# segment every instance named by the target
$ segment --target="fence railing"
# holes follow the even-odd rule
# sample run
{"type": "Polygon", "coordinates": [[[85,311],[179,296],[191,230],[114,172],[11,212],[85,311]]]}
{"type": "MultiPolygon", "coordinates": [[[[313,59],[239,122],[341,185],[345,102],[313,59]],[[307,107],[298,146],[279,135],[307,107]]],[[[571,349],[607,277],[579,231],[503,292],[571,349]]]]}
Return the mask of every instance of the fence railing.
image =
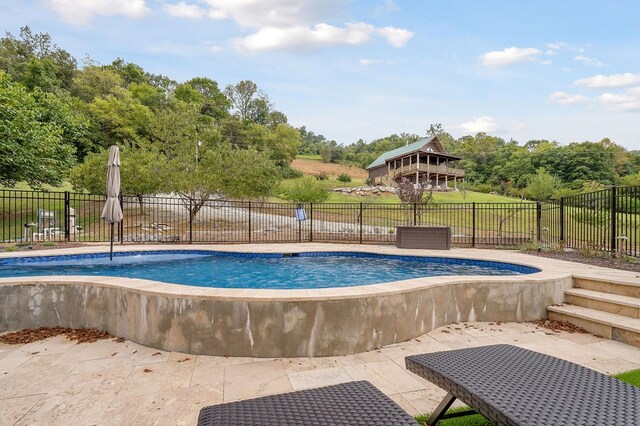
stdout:
{"type": "MultiPolygon", "coordinates": [[[[555,202],[390,204],[380,203],[285,203],[221,200],[199,200],[170,196],[120,196],[125,219],[116,227],[115,238],[118,242],[157,243],[238,243],[297,242],[313,241],[394,244],[396,239],[395,228],[400,225],[449,226],[452,230],[452,244],[459,247],[512,246],[534,243],[546,246],[563,245],[568,248],[615,252],[640,257],[640,187],[617,187],[591,193],[562,198],[555,202]],[[306,220],[298,221],[295,214],[297,207],[305,210],[306,220]]],[[[7,243],[39,241],[105,242],[110,240],[110,227],[100,218],[105,196],[68,192],[50,192],[2,190],[2,221],[0,228],[0,241],[7,243]]]]}

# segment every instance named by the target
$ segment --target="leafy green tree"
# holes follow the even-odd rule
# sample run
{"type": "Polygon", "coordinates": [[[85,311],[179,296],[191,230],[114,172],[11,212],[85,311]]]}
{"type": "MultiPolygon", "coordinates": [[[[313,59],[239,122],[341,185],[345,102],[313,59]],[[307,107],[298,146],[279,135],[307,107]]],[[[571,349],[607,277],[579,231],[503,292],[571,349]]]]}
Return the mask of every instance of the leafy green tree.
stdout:
{"type": "Polygon", "coordinates": [[[279,124],[273,130],[268,127],[254,123],[247,123],[243,131],[243,145],[247,147],[253,147],[259,151],[264,152],[269,152],[270,157],[278,166],[283,167],[288,166],[298,153],[300,142],[300,137],[297,129],[291,127],[285,124],[279,124]]]}
{"type": "Polygon", "coordinates": [[[23,85],[11,82],[10,77],[3,72],[0,72],[0,153],[0,181],[3,185],[12,186],[19,181],[25,181],[34,188],[38,188],[43,184],[59,185],[74,162],[75,147],[64,139],[65,127],[66,111],[54,95],[45,93],[36,88],[33,92],[29,92],[23,85]]]}
{"type": "Polygon", "coordinates": [[[17,38],[10,33],[0,40],[0,70],[4,70],[15,82],[21,82],[31,89],[38,86],[44,91],[53,91],[60,87],[68,90],[70,86],[77,67],[77,62],[70,54],[53,43],[50,36],[45,33],[34,34],[29,27],[21,27],[19,38],[17,38]]]}
{"type": "Polygon", "coordinates": [[[102,147],[129,142],[136,143],[148,138],[155,121],[155,117],[151,110],[133,97],[132,93],[123,88],[116,87],[111,94],[105,97],[97,98],[89,105],[89,111],[94,123],[94,135],[102,147]]]}
{"type": "Polygon", "coordinates": [[[282,195],[285,199],[296,202],[308,202],[319,203],[324,202],[328,199],[329,195],[328,191],[319,183],[309,176],[299,181],[296,181],[290,189],[284,190],[282,195]]]}
{"type": "Polygon", "coordinates": [[[125,84],[121,76],[112,69],[91,65],[85,67],[77,73],[72,82],[70,91],[72,95],[78,97],[88,104],[96,98],[101,97],[105,97],[113,92],[116,87],[121,87],[125,84]]]}
{"type": "Polygon", "coordinates": [[[213,117],[217,119],[221,119],[229,116],[229,110],[231,103],[229,99],[220,90],[216,81],[205,77],[198,77],[188,80],[185,84],[189,85],[198,92],[201,96],[200,100],[201,104],[201,113],[213,117]]]}
{"type": "Polygon", "coordinates": [[[540,168],[530,179],[525,192],[527,196],[538,201],[549,200],[561,186],[561,181],[556,177],[550,174],[544,169],[540,168]]]}

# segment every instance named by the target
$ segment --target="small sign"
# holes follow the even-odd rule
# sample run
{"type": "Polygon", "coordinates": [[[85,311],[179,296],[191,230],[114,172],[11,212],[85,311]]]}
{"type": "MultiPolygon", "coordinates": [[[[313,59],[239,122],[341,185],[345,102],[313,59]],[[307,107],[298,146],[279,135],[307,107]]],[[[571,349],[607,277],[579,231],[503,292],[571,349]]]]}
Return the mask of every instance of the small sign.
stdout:
{"type": "Polygon", "coordinates": [[[303,221],[307,220],[306,212],[304,208],[296,208],[295,211],[296,220],[299,221],[303,221]]]}

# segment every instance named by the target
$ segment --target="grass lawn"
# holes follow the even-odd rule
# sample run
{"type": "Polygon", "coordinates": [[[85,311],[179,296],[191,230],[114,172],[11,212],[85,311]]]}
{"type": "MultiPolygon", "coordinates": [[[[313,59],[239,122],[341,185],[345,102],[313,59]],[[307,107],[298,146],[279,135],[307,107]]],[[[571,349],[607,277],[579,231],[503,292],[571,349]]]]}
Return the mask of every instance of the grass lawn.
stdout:
{"type": "MultiPolygon", "coordinates": [[[[444,426],[490,426],[491,424],[483,415],[472,415],[463,417],[444,420],[439,422],[438,424],[444,426]]],[[[615,375],[613,376],[622,381],[637,387],[640,387],[640,369],[636,370],[633,370],[615,375]]],[[[425,424],[429,417],[429,414],[415,417],[420,424],[425,424]]],[[[464,407],[462,408],[449,409],[448,413],[463,411],[469,408],[464,407]]]]}
{"type": "Polygon", "coordinates": [[[314,160],[321,161],[321,156],[319,155],[297,155],[296,158],[301,159],[314,160]]]}
{"type": "MultiPolygon", "coordinates": [[[[43,189],[56,192],[73,191],[73,188],[70,182],[65,180],[60,186],[43,185],[43,189]]],[[[5,190],[17,190],[28,191],[33,189],[25,182],[18,182],[15,187],[8,187],[0,185],[0,189],[5,190]]]]}

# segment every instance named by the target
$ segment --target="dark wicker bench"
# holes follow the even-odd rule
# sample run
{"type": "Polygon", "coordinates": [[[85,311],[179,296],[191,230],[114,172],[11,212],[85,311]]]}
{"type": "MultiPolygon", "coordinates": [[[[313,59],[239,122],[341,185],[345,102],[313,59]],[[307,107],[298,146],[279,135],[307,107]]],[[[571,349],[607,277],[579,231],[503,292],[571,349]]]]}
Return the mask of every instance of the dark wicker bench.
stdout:
{"type": "Polygon", "coordinates": [[[355,425],[369,426],[378,425],[401,426],[409,425],[416,426],[417,422],[393,401],[368,382],[358,381],[313,389],[305,390],[206,407],[200,411],[198,425],[203,426],[270,426],[355,425]]]}
{"type": "Polygon", "coordinates": [[[640,425],[640,389],[598,372],[564,360],[509,345],[493,345],[483,347],[410,356],[405,359],[408,370],[434,383],[448,393],[429,420],[428,424],[432,425],[438,422],[457,397],[462,401],[497,425],[640,425]]]}

